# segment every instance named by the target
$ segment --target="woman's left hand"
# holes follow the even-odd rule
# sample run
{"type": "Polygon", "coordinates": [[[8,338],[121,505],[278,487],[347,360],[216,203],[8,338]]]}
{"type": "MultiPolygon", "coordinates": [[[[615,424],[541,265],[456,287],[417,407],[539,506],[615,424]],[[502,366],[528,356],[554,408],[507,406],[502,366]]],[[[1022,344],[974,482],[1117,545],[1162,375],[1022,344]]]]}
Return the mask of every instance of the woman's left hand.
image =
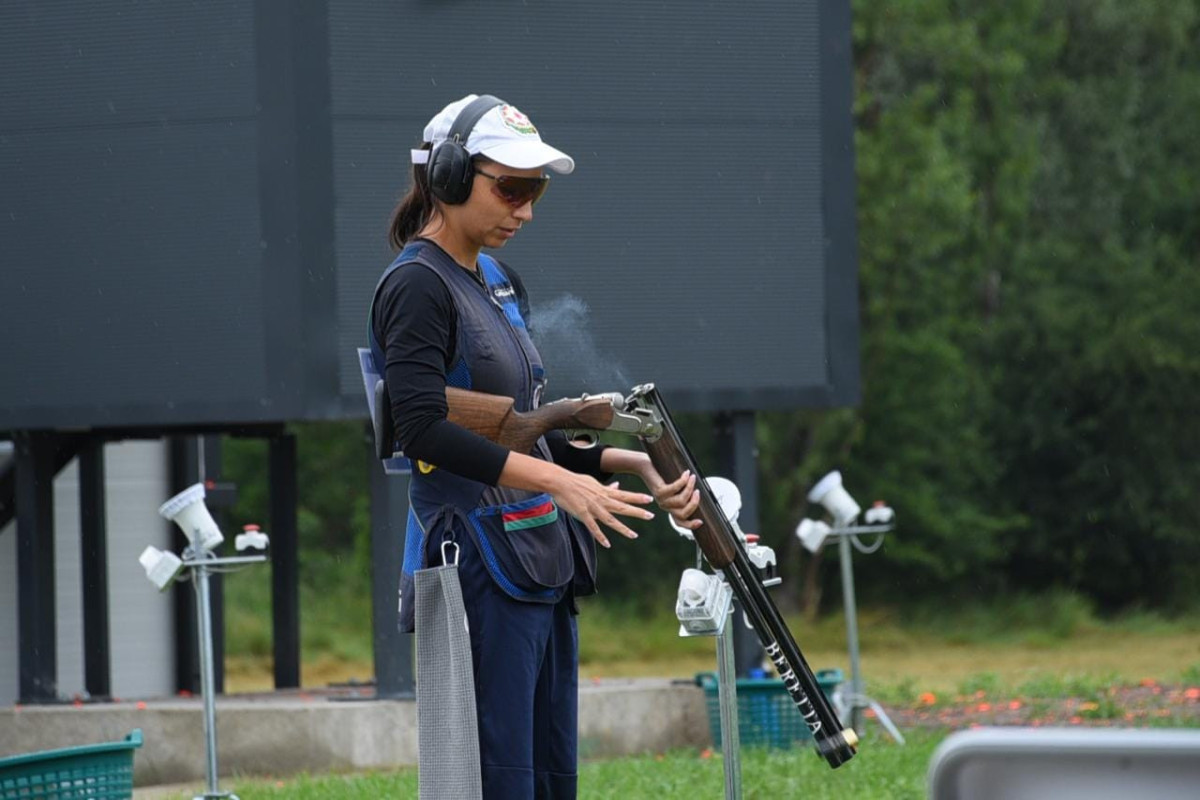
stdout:
{"type": "Polygon", "coordinates": [[[693,531],[703,524],[701,520],[692,518],[700,503],[700,491],[695,487],[696,475],[686,470],[676,481],[667,484],[648,459],[640,474],[642,479],[660,507],[670,513],[679,526],[693,531]]]}
{"type": "Polygon", "coordinates": [[[601,455],[600,468],[606,472],[618,474],[633,474],[640,477],[661,508],[671,514],[676,523],[681,527],[694,531],[703,525],[701,520],[692,518],[700,503],[700,494],[695,485],[696,481],[695,475],[686,470],[675,482],[667,483],[657,471],[646,453],[613,447],[605,448],[601,455]]]}

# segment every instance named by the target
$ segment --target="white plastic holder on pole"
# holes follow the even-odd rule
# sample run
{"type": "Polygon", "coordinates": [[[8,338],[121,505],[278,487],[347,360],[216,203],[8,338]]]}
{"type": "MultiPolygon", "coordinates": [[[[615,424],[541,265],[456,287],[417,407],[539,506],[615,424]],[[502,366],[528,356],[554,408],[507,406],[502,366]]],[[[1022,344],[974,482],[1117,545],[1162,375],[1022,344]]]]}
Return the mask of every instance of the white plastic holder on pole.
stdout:
{"type": "Polygon", "coordinates": [[[220,791],[218,787],[218,774],[214,687],[215,683],[210,585],[209,581],[210,575],[215,568],[238,566],[267,562],[267,555],[218,557],[209,550],[192,546],[184,550],[183,569],[190,575],[196,594],[201,687],[206,750],[206,768],[207,792],[194,796],[192,800],[239,800],[238,796],[232,793],[220,791]]]}

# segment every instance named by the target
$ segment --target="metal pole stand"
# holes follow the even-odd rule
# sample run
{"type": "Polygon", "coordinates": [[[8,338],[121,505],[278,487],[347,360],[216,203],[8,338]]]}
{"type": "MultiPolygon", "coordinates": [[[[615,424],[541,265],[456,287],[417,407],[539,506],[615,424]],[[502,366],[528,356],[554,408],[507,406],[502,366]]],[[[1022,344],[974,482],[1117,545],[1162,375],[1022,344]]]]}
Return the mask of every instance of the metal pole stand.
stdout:
{"type": "Polygon", "coordinates": [[[852,566],[851,538],[864,533],[883,534],[892,529],[892,525],[865,525],[831,528],[829,535],[839,538],[839,552],[851,673],[850,692],[846,699],[849,706],[851,727],[860,734],[862,730],[862,708],[872,709],[880,723],[897,743],[905,745],[905,739],[880,704],[865,694],[860,665],[860,660],[855,592],[852,566]]]}
{"type": "Polygon", "coordinates": [[[183,568],[189,572],[195,589],[201,676],[201,692],[203,701],[206,750],[206,769],[208,790],[204,794],[194,796],[193,800],[240,800],[235,794],[218,791],[218,779],[214,684],[215,686],[209,578],[211,573],[219,568],[242,566],[267,561],[266,555],[252,556],[218,557],[209,551],[190,547],[183,552],[183,568]]]}
{"type": "Polygon", "coordinates": [[[703,616],[683,614],[677,605],[677,611],[681,624],[679,632],[680,637],[715,636],[718,678],[719,713],[726,800],[742,800],[739,735],[734,636],[733,626],[728,622],[735,612],[732,603],[732,589],[719,574],[708,576],[711,594],[702,610],[709,612],[703,616]]]}
{"type": "Polygon", "coordinates": [[[742,800],[740,753],[740,738],[738,717],[737,678],[735,659],[734,626],[728,620],[734,613],[732,607],[717,635],[718,677],[719,706],[722,735],[722,751],[726,800],[742,800]]]}

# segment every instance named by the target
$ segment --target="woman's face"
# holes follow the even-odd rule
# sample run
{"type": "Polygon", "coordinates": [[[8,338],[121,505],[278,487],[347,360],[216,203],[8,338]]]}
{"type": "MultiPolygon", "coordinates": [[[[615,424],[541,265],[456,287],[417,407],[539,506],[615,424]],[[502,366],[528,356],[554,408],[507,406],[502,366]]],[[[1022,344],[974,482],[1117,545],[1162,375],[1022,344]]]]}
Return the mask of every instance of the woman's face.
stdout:
{"type": "Polygon", "coordinates": [[[458,208],[461,228],[471,240],[482,247],[496,248],[501,247],[514,237],[521,227],[533,219],[533,201],[525,201],[517,205],[503,198],[495,180],[504,176],[536,179],[542,176],[541,169],[516,169],[493,162],[482,161],[478,164],[471,193],[467,202],[458,208]]]}

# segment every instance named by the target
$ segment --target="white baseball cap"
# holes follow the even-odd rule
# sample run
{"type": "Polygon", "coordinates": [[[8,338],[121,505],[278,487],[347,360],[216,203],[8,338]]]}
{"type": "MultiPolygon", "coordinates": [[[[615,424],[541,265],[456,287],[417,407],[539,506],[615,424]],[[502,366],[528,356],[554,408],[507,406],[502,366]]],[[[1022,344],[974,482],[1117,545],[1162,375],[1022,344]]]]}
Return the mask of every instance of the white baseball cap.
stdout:
{"type": "MultiPolygon", "coordinates": [[[[488,110],[476,123],[468,136],[466,148],[471,155],[481,155],[506,166],[519,169],[548,168],[560,174],[571,174],[575,165],[571,157],[544,142],[529,118],[515,107],[507,104],[502,104],[488,110]]],[[[446,140],[459,113],[479,95],[471,94],[448,105],[431,119],[424,130],[423,139],[431,144],[433,149],[446,140]]],[[[430,150],[412,150],[412,163],[427,163],[430,150]]]]}

